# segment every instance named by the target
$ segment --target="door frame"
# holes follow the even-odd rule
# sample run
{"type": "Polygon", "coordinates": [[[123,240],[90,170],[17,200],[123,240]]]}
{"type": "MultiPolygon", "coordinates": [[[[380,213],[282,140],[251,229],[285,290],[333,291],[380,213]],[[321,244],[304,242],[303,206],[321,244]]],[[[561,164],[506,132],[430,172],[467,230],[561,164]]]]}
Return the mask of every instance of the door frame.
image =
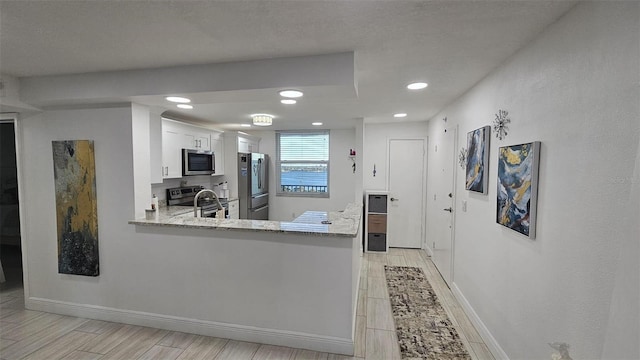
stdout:
{"type": "Polygon", "coordinates": [[[28,274],[28,264],[26,232],[26,226],[25,221],[27,212],[24,185],[22,153],[23,155],[22,137],[23,133],[22,128],[22,123],[19,119],[18,113],[2,113],[0,116],[0,122],[5,123],[12,123],[14,127],[16,165],[18,189],[18,211],[20,223],[20,243],[22,259],[22,265],[23,285],[25,304],[29,297],[28,274]]]}
{"type": "Polygon", "coordinates": [[[428,146],[428,137],[387,137],[386,142],[386,168],[385,187],[386,191],[390,191],[389,185],[391,173],[390,171],[391,167],[391,156],[390,149],[391,141],[398,140],[423,140],[423,163],[422,186],[423,195],[421,205],[422,216],[421,223],[421,234],[420,249],[424,250],[427,246],[426,233],[427,193],[427,184],[428,146]]]}
{"type": "MultiPolygon", "coordinates": [[[[458,171],[457,156],[457,151],[459,142],[458,138],[459,134],[459,125],[456,125],[451,128],[445,127],[445,130],[454,130],[454,132],[451,159],[450,158],[452,169],[452,184],[451,182],[452,196],[453,200],[451,204],[453,211],[451,215],[451,250],[450,267],[449,271],[450,273],[450,284],[446,285],[450,287],[454,283],[455,273],[455,248],[457,208],[457,186],[456,188],[458,171]]],[[[426,250],[430,257],[434,257],[433,249],[427,246],[426,250]]],[[[440,271],[436,265],[436,269],[440,272],[440,271]]]]}
{"type": "Polygon", "coordinates": [[[456,188],[458,169],[457,157],[459,140],[458,141],[459,133],[459,125],[457,124],[452,128],[455,132],[453,137],[454,141],[451,158],[452,164],[452,188],[453,200],[451,205],[453,209],[451,223],[451,248],[450,271],[450,279],[451,285],[448,284],[449,288],[454,283],[455,263],[455,248],[457,208],[457,186],[456,188]]]}

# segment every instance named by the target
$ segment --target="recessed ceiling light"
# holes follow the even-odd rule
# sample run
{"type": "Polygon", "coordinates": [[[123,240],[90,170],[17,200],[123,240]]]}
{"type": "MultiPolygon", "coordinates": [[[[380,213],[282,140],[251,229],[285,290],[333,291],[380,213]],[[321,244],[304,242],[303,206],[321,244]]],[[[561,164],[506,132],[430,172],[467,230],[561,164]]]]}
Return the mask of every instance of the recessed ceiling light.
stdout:
{"type": "Polygon", "coordinates": [[[178,104],[177,107],[183,109],[193,109],[193,106],[192,105],[184,104],[178,104]]]}
{"type": "Polygon", "coordinates": [[[251,125],[249,124],[241,124],[241,127],[251,127],[251,125]]]}
{"type": "Polygon", "coordinates": [[[165,98],[165,99],[171,102],[180,103],[189,103],[192,101],[189,99],[184,97],[170,96],[169,96],[165,98]]]}
{"type": "Polygon", "coordinates": [[[403,118],[407,116],[407,114],[405,113],[397,113],[393,115],[396,118],[403,118]]]}
{"type": "Polygon", "coordinates": [[[291,98],[298,98],[303,96],[303,94],[301,91],[295,90],[282,90],[284,91],[280,91],[279,94],[284,97],[291,98]]]}
{"type": "Polygon", "coordinates": [[[293,99],[282,99],[280,102],[283,104],[288,105],[292,105],[297,103],[297,101],[293,99]]]}
{"type": "Polygon", "coordinates": [[[421,82],[416,82],[408,85],[407,86],[408,89],[413,90],[420,90],[425,88],[429,85],[427,83],[421,82]]]}
{"type": "Polygon", "coordinates": [[[312,125],[315,126],[321,126],[324,124],[321,122],[313,122],[312,125]]]}

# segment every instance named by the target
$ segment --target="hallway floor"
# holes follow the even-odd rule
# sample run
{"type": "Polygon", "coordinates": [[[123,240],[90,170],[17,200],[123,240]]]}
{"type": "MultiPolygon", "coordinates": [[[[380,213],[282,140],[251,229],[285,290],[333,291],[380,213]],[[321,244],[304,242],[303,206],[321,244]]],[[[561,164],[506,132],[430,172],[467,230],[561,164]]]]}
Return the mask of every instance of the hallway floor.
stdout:
{"type": "Polygon", "coordinates": [[[31,359],[98,359],[102,360],[111,359],[231,359],[235,360],[282,359],[356,359],[381,360],[400,359],[400,355],[384,276],[384,265],[422,267],[444,308],[456,327],[472,359],[493,359],[491,354],[435,268],[423,250],[391,249],[388,254],[365,254],[363,258],[357,312],[355,357],[349,357],[292,348],[258,344],[123,324],[65,316],[24,309],[24,300],[22,288],[13,288],[0,291],[0,358],[4,360],[31,359]]]}

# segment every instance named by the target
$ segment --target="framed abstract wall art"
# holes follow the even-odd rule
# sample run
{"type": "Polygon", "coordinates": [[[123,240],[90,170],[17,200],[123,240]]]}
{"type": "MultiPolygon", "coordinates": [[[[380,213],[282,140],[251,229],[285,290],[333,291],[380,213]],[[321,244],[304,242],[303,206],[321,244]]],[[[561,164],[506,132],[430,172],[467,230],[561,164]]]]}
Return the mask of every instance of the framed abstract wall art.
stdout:
{"type": "Polygon", "coordinates": [[[466,190],[487,194],[488,190],[488,168],[489,154],[490,126],[486,126],[467,133],[467,147],[466,170],[466,190]]]}
{"type": "Polygon", "coordinates": [[[96,186],[96,176],[94,154],[94,143],[90,140],[72,140],[68,141],[52,141],[57,224],[58,252],[58,272],[62,274],[69,274],[91,276],[99,276],[98,235],[98,228],[96,186]]]}
{"type": "Polygon", "coordinates": [[[540,146],[540,142],[533,142],[523,144],[499,147],[498,162],[497,215],[497,223],[502,225],[530,238],[535,239],[536,211],[540,146]]]}

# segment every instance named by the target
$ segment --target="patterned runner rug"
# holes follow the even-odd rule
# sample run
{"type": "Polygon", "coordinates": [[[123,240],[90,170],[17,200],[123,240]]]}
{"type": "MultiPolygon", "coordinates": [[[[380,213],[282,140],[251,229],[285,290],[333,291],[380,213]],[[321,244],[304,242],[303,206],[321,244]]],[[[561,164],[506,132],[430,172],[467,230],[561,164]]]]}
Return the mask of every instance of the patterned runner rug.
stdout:
{"type": "Polygon", "coordinates": [[[433,289],[427,280],[421,268],[414,267],[385,266],[385,273],[397,335],[403,359],[471,359],[451,321],[439,302],[433,289]]]}

